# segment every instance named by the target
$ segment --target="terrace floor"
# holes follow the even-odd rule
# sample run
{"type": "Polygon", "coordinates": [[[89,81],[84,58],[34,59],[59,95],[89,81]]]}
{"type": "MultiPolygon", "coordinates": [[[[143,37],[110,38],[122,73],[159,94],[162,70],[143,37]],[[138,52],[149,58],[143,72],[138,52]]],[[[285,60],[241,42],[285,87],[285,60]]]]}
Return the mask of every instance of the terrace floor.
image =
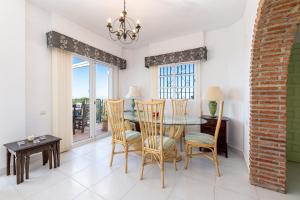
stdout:
{"type": "MultiPolygon", "coordinates": [[[[90,128],[87,126],[86,126],[83,133],[79,129],[75,129],[75,134],[73,136],[73,142],[76,142],[81,141],[87,139],[91,138],[90,137],[90,128]]],[[[102,123],[96,123],[96,128],[95,132],[96,136],[102,135],[108,133],[103,131],[102,130],[102,123]]]]}
{"type": "Polygon", "coordinates": [[[165,168],[166,173],[165,178],[166,189],[161,189],[160,184],[160,174],[159,167],[155,165],[146,166],[145,171],[144,180],[139,179],[141,163],[141,157],[134,153],[129,153],[129,169],[128,174],[124,174],[124,156],[120,155],[115,156],[112,169],[108,165],[110,157],[111,146],[110,136],[91,143],[75,148],[61,155],[61,167],[49,171],[48,166],[41,166],[41,159],[31,163],[30,168],[30,179],[19,185],[15,185],[15,176],[0,176],[0,199],[3,200],[49,200],[69,200],[73,199],[80,200],[142,200],[242,200],[300,200],[300,190],[299,186],[300,175],[297,171],[299,168],[299,164],[289,164],[289,179],[290,186],[288,195],[281,194],[253,186],[249,184],[248,171],[243,158],[238,154],[231,151],[227,159],[220,155],[222,177],[216,177],[212,162],[204,158],[192,158],[189,169],[184,170],[182,161],[178,163],[178,171],[175,171],[171,163],[166,163],[165,168]]]}

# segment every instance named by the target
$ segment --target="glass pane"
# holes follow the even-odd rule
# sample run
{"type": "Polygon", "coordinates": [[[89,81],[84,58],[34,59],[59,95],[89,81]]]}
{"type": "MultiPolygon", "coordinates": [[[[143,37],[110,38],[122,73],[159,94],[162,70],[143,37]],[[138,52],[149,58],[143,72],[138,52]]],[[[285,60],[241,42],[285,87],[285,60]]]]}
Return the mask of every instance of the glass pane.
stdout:
{"type": "Polygon", "coordinates": [[[89,94],[89,79],[90,75],[89,68],[89,62],[79,57],[74,56],[72,59],[72,92],[73,114],[73,141],[75,142],[86,139],[90,138],[90,117],[89,113],[90,109],[89,94]]]}
{"type": "Polygon", "coordinates": [[[162,98],[172,98],[185,99],[183,98],[192,99],[194,96],[194,90],[195,83],[194,74],[195,70],[194,68],[194,64],[190,63],[186,63],[184,64],[177,64],[174,66],[169,66],[161,67],[160,70],[160,76],[161,74],[160,83],[160,88],[165,90],[160,90],[161,95],[159,96],[162,98]]]}
{"type": "Polygon", "coordinates": [[[104,99],[108,99],[109,95],[108,91],[109,89],[109,69],[103,65],[97,62],[96,67],[96,118],[95,135],[97,136],[106,133],[108,128],[107,116],[106,115],[104,105],[104,99]]]}

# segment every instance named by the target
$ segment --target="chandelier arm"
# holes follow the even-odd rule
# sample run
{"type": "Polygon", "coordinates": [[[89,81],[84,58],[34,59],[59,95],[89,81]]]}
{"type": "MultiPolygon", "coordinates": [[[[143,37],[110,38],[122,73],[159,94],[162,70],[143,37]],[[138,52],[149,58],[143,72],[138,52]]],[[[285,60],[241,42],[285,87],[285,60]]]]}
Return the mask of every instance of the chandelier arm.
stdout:
{"type": "Polygon", "coordinates": [[[110,33],[114,34],[118,32],[119,31],[114,31],[110,30],[109,29],[110,33]]]}
{"type": "Polygon", "coordinates": [[[109,34],[111,39],[114,41],[117,41],[117,38],[113,38],[112,35],[113,34],[109,34]]]}
{"type": "Polygon", "coordinates": [[[129,28],[126,32],[126,34],[130,35],[129,34],[131,35],[136,34],[136,35],[138,34],[134,32],[130,29],[129,28]]]}
{"type": "Polygon", "coordinates": [[[121,31],[122,30],[123,32],[123,22],[121,22],[119,26],[119,30],[121,31]]]}
{"type": "Polygon", "coordinates": [[[128,34],[128,36],[129,36],[131,40],[135,40],[135,38],[130,35],[132,34],[128,34]]]}
{"type": "Polygon", "coordinates": [[[134,21],[130,18],[128,16],[125,21],[125,23],[126,21],[129,26],[130,30],[132,30],[132,24],[135,25],[134,21]]]}

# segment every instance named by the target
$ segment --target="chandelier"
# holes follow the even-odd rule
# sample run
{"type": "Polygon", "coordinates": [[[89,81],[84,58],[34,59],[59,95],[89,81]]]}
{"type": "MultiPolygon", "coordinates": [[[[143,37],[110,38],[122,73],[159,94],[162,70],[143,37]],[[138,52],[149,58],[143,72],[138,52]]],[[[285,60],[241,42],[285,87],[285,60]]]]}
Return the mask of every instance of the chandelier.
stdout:
{"type": "Polygon", "coordinates": [[[133,19],[129,18],[127,15],[125,0],[124,1],[124,7],[122,12],[121,13],[119,18],[116,18],[113,22],[110,17],[107,22],[107,27],[109,31],[109,34],[112,40],[117,41],[118,39],[121,43],[128,44],[132,43],[133,41],[137,41],[139,37],[139,32],[141,27],[140,25],[140,21],[138,20],[137,19],[136,24],[133,19]]]}

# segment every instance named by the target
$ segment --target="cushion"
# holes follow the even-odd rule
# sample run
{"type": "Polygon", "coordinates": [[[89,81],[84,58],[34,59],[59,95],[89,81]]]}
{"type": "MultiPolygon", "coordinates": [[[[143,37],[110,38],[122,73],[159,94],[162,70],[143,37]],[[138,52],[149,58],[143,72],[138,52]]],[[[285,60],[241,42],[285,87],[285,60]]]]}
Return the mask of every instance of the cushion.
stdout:
{"type": "MultiPolygon", "coordinates": [[[[163,149],[165,149],[165,150],[170,148],[171,146],[175,144],[176,146],[176,142],[175,139],[169,137],[163,136],[163,149]]],[[[160,136],[156,136],[157,138],[157,142],[159,145],[160,141],[160,136]]],[[[148,142],[148,139],[147,138],[144,142],[145,146],[148,142]]]]}
{"type": "Polygon", "coordinates": [[[128,130],[126,131],[125,132],[126,136],[126,140],[128,141],[132,141],[141,137],[141,133],[136,131],[128,130]]]}
{"type": "Polygon", "coordinates": [[[208,134],[202,133],[190,133],[185,136],[185,140],[188,141],[200,143],[209,144],[213,144],[214,142],[214,136],[208,134]]]}

